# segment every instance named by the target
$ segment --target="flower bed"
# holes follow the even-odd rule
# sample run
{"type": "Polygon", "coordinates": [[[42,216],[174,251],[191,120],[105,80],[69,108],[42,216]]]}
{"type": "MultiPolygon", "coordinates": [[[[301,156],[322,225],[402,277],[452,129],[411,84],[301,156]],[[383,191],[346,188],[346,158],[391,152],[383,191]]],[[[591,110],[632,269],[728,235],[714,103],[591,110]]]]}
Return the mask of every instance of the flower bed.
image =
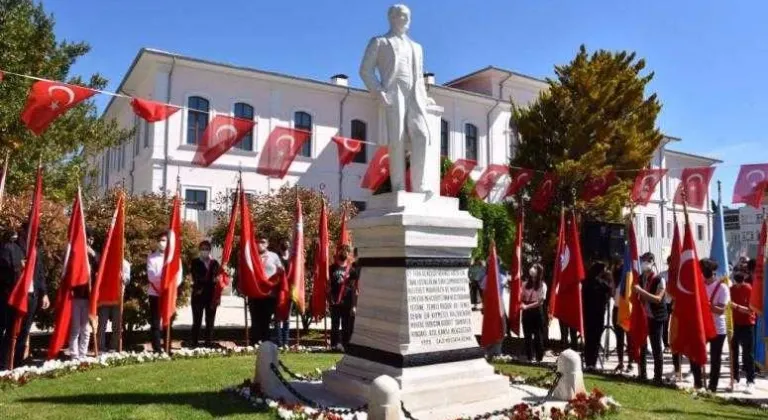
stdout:
{"type": "MultiPolygon", "coordinates": [[[[199,348],[191,349],[185,348],[174,350],[170,356],[166,353],[140,352],[125,352],[105,353],[97,357],[90,357],[78,360],[63,361],[59,360],[50,360],[39,366],[24,366],[8,371],[0,371],[0,389],[12,386],[21,386],[32,380],[44,378],[56,378],[70,373],[86,371],[93,369],[174,360],[193,359],[217,357],[225,357],[257,354],[258,348],[254,346],[236,346],[232,348],[199,348]]],[[[320,353],[331,352],[325,347],[317,347],[295,346],[287,350],[281,350],[282,353],[320,353]]]]}
{"type": "MultiPolygon", "coordinates": [[[[543,407],[521,403],[502,413],[489,413],[480,417],[493,420],[509,419],[516,420],[542,420],[547,419],[558,420],[595,419],[618,410],[620,406],[610,397],[605,396],[595,388],[590,395],[581,394],[567,403],[564,409],[554,408],[547,410],[543,407]]],[[[346,410],[348,412],[342,413],[316,409],[299,404],[293,404],[280,400],[272,399],[262,393],[258,384],[253,384],[250,380],[246,380],[241,385],[223,390],[247,400],[257,411],[269,411],[284,420],[305,420],[310,419],[317,420],[321,419],[336,420],[366,420],[367,412],[346,410]]]]}

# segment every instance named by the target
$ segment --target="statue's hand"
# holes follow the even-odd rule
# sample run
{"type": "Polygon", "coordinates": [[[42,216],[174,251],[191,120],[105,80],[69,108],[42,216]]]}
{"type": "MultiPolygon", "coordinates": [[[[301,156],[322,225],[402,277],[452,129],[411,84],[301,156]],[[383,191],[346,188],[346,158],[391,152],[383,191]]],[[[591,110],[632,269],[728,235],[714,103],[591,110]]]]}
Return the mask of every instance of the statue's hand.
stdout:
{"type": "Polygon", "coordinates": [[[388,106],[392,105],[391,104],[387,96],[385,91],[378,91],[378,98],[384,105],[388,106]]]}
{"type": "Polygon", "coordinates": [[[436,104],[435,100],[431,97],[427,97],[427,105],[429,106],[436,105],[436,104]]]}

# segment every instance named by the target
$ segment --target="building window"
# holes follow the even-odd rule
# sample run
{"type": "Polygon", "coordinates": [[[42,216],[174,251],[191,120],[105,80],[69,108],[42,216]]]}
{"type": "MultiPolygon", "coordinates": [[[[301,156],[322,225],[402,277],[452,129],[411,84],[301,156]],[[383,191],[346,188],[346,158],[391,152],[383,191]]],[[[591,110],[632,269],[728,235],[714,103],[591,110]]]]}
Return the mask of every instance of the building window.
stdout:
{"type": "Polygon", "coordinates": [[[761,213],[757,213],[756,216],[756,223],[758,224],[762,224],[763,220],[763,214],[761,213]]]}
{"type": "MultiPolygon", "coordinates": [[[[234,106],[234,115],[235,117],[251,121],[253,121],[254,117],[254,108],[248,104],[244,103],[236,103],[234,106]]],[[[236,148],[242,150],[249,151],[253,151],[253,131],[251,130],[243,137],[241,141],[234,146],[236,148]]]]}
{"type": "MultiPolygon", "coordinates": [[[[367,141],[367,127],[366,123],[360,120],[356,119],[351,121],[351,138],[356,140],[367,141]]],[[[357,163],[367,163],[367,143],[361,143],[361,151],[354,156],[353,161],[357,163]]]]}
{"type": "Polygon", "coordinates": [[[207,191],[203,190],[189,189],[185,189],[185,202],[186,208],[191,209],[202,210],[206,210],[207,206],[207,191]]]}
{"type": "MultiPolygon", "coordinates": [[[[294,112],[294,129],[301,129],[312,133],[312,116],[306,112],[300,111],[294,112]]],[[[312,136],[310,135],[309,139],[304,143],[298,154],[305,157],[311,157],[312,143],[312,136]]]]}
{"type": "Polygon", "coordinates": [[[352,201],[351,203],[354,205],[358,212],[361,212],[366,210],[367,203],[364,201],[352,201]]]}
{"type": "Polygon", "coordinates": [[[445,157],[449,157],[449,141],[450,127],[448,121],[441,119],[440,148],[441,156],[445,157]]]}
{"type": "Polygon", "coordinates": [[[209,101],[201,97],[193,96],[188,99],[187,108],[188,106],[187,125],[187,144],[193,145],[197,145],[202,138],[203,133],[207,127],[208,123],[209,101]]]}
{"type": "Polygon", "coordinates": [[[654,238],[655,236],[656,229],[655,222],[655,217],[651,216],[646,216],[646,236],[649,238],[654,238]]]}
{"type": "Polygon", "coordinates": [[[145,148],[149,146],[150,140],[150,123],[144,120],[142,120],[143,128],[143,136],[144,146],[145,148]]]}
{"type": "Polygon", "coordinates": [[[697,233],[697,240],[699,241],[703,241],[705,238],[705,232],[704,225],[698,224],[696,225],[697,233]]]}
{"type": "Polygon", "coordinates": [[[465,126],[465,158],[471,160],[477,161],[478,157],[478,145],[477,128],[474,124],[467,123],[465,126]]]}
{"type": "Polygon", "coordinates": [[[672,238],[674,233],[672,230],[672,222],[667,222],[667,225],[666,236],[671,238],[671,236],[672,238]]]}

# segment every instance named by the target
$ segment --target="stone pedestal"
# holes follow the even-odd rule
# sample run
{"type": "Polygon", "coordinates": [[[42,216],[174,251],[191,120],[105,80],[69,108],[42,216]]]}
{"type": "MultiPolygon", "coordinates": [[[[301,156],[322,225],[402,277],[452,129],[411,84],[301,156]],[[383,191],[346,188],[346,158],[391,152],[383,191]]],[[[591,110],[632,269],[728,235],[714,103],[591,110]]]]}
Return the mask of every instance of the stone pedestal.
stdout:
{"type": "Polygon", "coordinates": [[[399,383],[404,406],[418,419],[448,419],[470,416],[512,406],[513,402],[507,378],[494,373],[477,344],[471,328],[471,309],[467,275],[471,251],[476,245],[480,221],[458,209],[458,199],[414,193],[397,192],[372,197],[368,202],[368,208],[349,223],[359,252],[362,271],[354,334],[344,356],[335,369],[324,374],[323,381],[327,389],[342,395],[353,395],[368,399],[371,382],[381,375],[391,376],[399,383]]]}

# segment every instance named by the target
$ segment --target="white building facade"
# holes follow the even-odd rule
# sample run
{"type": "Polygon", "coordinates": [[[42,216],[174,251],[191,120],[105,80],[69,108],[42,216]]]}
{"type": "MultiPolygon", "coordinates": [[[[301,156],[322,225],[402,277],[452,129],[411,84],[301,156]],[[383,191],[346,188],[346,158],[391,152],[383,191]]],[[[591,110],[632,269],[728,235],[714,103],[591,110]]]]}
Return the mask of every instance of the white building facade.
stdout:
{"type": "MultiPolygon", "coordinates": [[[[186,106],[165,121],[149,124],[134,115],[128,100],[114,97],[105,110],[104,118],[116,119],[123,128],[136,128],[134,139],[126,144],[106,151],[94,163],[101,169],[99,177],[90,180],[101,192],[122,183],[131,194],[173,191],[178,177],[190,218],[196,218],[203,227],[210,224],[211,211],[218,199],[234,191],[238,171],[242,170],[245,187],[251,192],[266,193],[287,184],[323,190],[333,204],[349,199],[362,207],[371,193],[358,185],[377,146],[371,145],[340,173],[336,146],[330,139],[337,135],[378,142],[379,125],[377,105],[367,91],[349,86],[345,76],[337,75],[327,82],[268,72],[147,49],[141,49],[120,85],[119,91],[133,96],[186,106]],[[256,122],[253,133],[206,169],[192,165],[196,144],[209,120],[220,114],[252,119],[256,122]],[[260,153],[271,130],[278,126],[308,129],[313,134],[282,180],[269,179],[255,172],[260,153]]],[[[548,85],[542,80],[494,67],[486,68],[442,85],[435,84],[433,75],[426,76],[428,93],[444,110],[440,131],[441,152],[452,159],[467,158],[479,162],[472,176],[476,180],[488,164],[506,164],[516,151],[509,125],[511,114],[510,98],[518,105],[526,106],[548,85]]],[[[649,205],[635,210],[637,230],[642,251],[649,249],[658,255],[668,255],[672,219],[671,202],[683,166],[711,166],[718,161],[669,150],[668,145],[679,140],[668,137],[655,153],[652,166],[670,169],[649,205]]],[[[712,230],[711,210],[690,210],[700,253],[708,253],[712,230]]],[[[509,178],[504,176],[489,197],[493,201],[500,200],[509,178]]]]}

